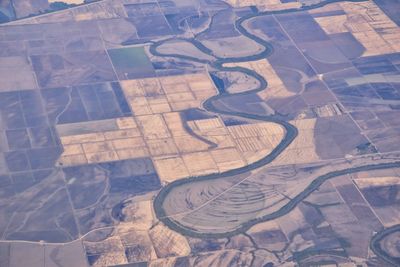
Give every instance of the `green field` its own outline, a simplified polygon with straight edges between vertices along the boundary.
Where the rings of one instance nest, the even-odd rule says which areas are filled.
[[[152,64],[145,52],[144,47],[130,47],[124,48],[112,49],[108,50],[109,55],[114,66],[119,75],[124,73],[128,73],[133,76],[143,77],[152,75],[154,72]]]

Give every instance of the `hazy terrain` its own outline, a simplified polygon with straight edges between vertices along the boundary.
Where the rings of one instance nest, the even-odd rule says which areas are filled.
[[[358,1],[320,0],[104,0],[96,1],[0,0],[0,267],[97,266],[375,266],[400,266],[400,2],[393,0]]]

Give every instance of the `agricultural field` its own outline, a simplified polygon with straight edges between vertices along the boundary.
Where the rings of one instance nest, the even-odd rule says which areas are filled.
[[[268,122],[244,125],[225,126],[221,118],[201,119],[188,121],[181,116],[179,111],[199,107],[201,102],[216,93],[214,88],[208,76],[203,74],[192,74],[188,75],[164,77],[159,79],[152,78],[133,80],[125,80],[121,82],[122,89],[132,111],[135,116],[102,121],[100,120],[89,123],[82,123],[62,124],[57,127],[64,151],[60,158],[59,165],[68,166],[114,161],[147,157],[151,157],[157,169],[162,181],[171,181],[191,176],[201,175],[222,172],[245,166],[266,156],[277,146],[284,136],[284,129],[278,125]]]
[[[137,267],[144,266],[286,267],[291,266],[398,266],[400,262],[400,68],[400,2],[395,0],[247,0],[243,1],[229,0],[145,0],[3,0],[0,6],[0,267],[91,266]]]

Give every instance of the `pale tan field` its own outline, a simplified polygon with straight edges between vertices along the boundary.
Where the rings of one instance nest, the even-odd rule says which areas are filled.
[[[141,135],[141,129],[140,131],[134,118],[119,118],[114,120],[115,125],[117,125],[118,129],[111,131],[87,133],[83,134],[67,135],[61,137],[61,142],[64,148],[64,152],[59,159],[59,163],[65,166],[80,165],[90,163],[94,163],[121,160],[123,159],[144,157],[149,155],[148,149]]]
[[[149,267],[174,267],[177,259],[177,257],[170,257],[168,258],[160,259],[153,261],[149,262]]]
[[[84,0],[64,0],[60,1],[56,0],[48,0],[49,3],[59,2],[63,2],[67,4],[74,4],[78,5],[79,4],[83,4],[84,2]]]
[[[83,124],[63,124],[59,129],[63,133],[61,140],[64,147],[64,151],[59,160],[59,164],[69,166],[148,157],[152,158],[153,162],[162,181],[169,182],[187,177],[222,172],[241,167],[254,162],[266,156],[277,146],[284,136],[285,132],[280,125],[268,122],[230,126],[226,126],[220,117],[187,121],[183,120],[179,111],[183,109],[200,107],[200,103],[212,95],[216,94],[216,90],[207,74],[203,73],[167,77],[122,81],[122,87],[134,113],[133,117],[120,118],[112,120],[107,120],[107,125],[113,125],[113,130],[102,131],[97,129],[99,124],[104,128],[104,121],[98,121],[89,127]],[[266,62],[252,66],[266,75],[276,75],[271,68],[265,71]],[[272,79],[271,85],[281,86],[280,78]]]
[[[264,10],[283,10],[293,8],[297,8],[301,7],[301,3],[296,1],[295,2],[283,3],[281,1],[277,0],[225,0],[225,1],[234,7],[238,7],[257,6],[259,9]]]
[[[162,176],[162,180],[167,182],[171,182],[175,180],[184,178],[189,176],[189,172],[186,167],[186,166],[181,157],[171,157],[169,158],[155,158],[154,161],[155,166],[158,173],[163,175]]]
[[[95,263],[90,266],[98,267],[109,266],[123,264],[127,264],[128,262],[126,257],[124,251],[120,251],[116,252],[111,252],[105,253],[100,255],[98,259],[96,259]]]
[[[242,252],[238,250],[234,249],[225,249],[204,253],[194,254],[187,257],[187,263],[183,266],[196,266],[219,267],[242,266],[249,266],[253,263],[251,254],[248,252]],[[148,263],[148,267],[169,267],[180,266],[181,261],[178,261],[179,257],[167,257],[169,258],[159,259],[155,260]],[[257,262],[254,266],[263,266]],[[268,259],[267,256],[263,258]]]
[[[196,176],[218,172],[218,168],[212,157],[210,152],[199,152],[197,153],[192,153],[183,155],[183,160],[188,169],[191,176]]]
[[[153,213],[152,201],[148,200],[142,201],[137,201],[133,200],[125,204],[121,211],[124,219],[117,224],[114,228],[111,236],[101,241],[96,242],[84,241],[84,245],[88,255],[99,255],[92,266],[107,266],[131,262],[150,261],[165,258],[189,255],[191,250],[189,245],[187,239],[183,236],[170,230],[162,224],[154,220]]]
[[[361,3],[341,3],[333,5],[329,5],[325,10],[336,10],[343,9],[346,13],[346,15],[341,15],[321,17],[315,18],[319,25],[324,29],[327,34],[331,34],[349,32],[364,46],[365,50],[362,56],[370,56],[398,52],[400,51],[400,30],[394,22],[372,1],[368,1]]]
[[[174,256],[184,256],[189,255],[191,250],[186,238],[178,233],[171,230],[162,224],[160,223],[150,229],[149,234],[155,249],[156,253],[159,258],[162,258]]]
[[[380,177],[364,178],[360,178],[354,179],[358,187],[363,188],[365,188],[377,186],[385,186],[396,185],[400,185],[400,181],[399,177],[394,176],[392,177]]]
[[[121,264],[128,263],[127,259],[124,252],[124,247],[121,240],[118,236],[113,236],[99,242],[84,242],[85,250],[88,255],[99,255],[98,259],[94,263],[92,266],[105,266]]]
[[[316,121],[316,119],[305,119],[301,120],[291,121],[291,122],[298,130],[298,135],[292,143],[270,164],[274,165],[297,164],[315,162],[319,160],[320,158],[316,152],[316,148],[314,140],[314,132]]]
[[[222,149],[211,151],[211,155],[213,158],[218,167],[220,172],[222,172],[228,170],[237,168],[245,165],[245,161],[243,157],[239,151],[234,147],[230,148]]]
[[[283,82],[277,74],[266,58],[261,60],[241,63],[235,63],[225,64],[225,66],[230,67],[238,66],[246,68],[252,70],[256,72],[262,76],[268,81],[268,85],[266,89],[257,94],[263,99],[274,98],[280,98],[289,97],[296,94],[287,89]]]
[[[158,139],[171,137],[171,136],[166,125],[162,116],[158,114],[152,114],[154,115],[137,116],[136,119],[137,119],[144,137],[146,140],[153,139]]]
[[[194,108],[199,107],[202,101],[216,93],[214,86],[207,75],[203,74],[190,74],[185,75],[157,78],[151,78],[139,80],[135,80],[121,81],[121,85],[127,98],[132,110],[136,116],[141,115],[145,115],[159,113],[165,113],[171,111],[178,111],[189,108]]]

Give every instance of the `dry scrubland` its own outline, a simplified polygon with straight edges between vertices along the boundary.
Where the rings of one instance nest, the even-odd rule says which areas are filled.
[[[110,228],[111,234],[104,239],[96,240],[95,236],[97,231],[87,237],[83,241],[86,252],[90,261],[92,261],[91,266],[105,266],[121,264],[125,264],[129,262],[154,261],[165,258],[190,255],[190,248],[187,239],[183,236],[171,230],[156,220],[153,214],[152,205],[151,201],[142,201],[128,201],[121,210],[122,220],[117,226]]]

